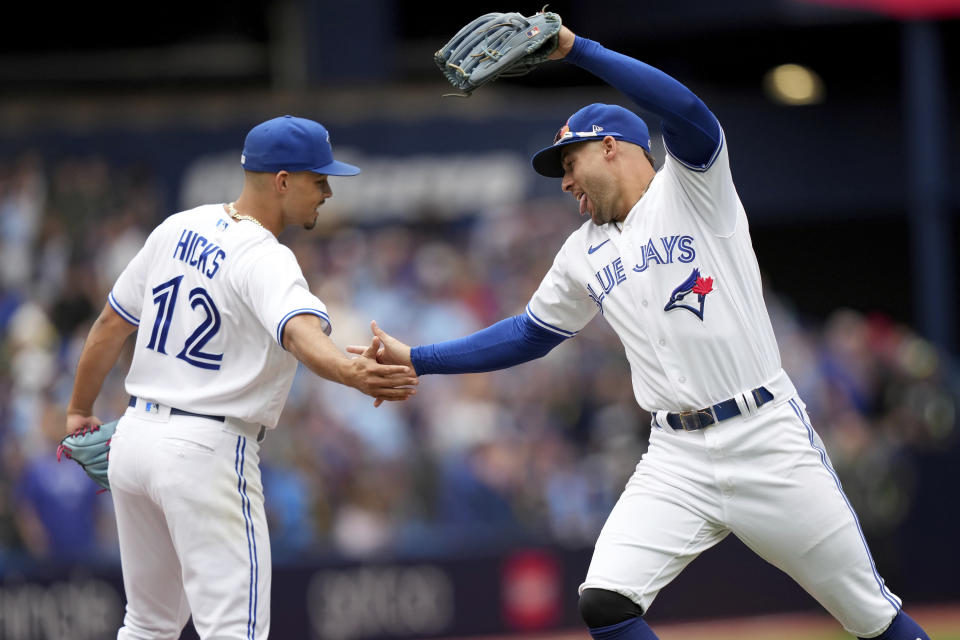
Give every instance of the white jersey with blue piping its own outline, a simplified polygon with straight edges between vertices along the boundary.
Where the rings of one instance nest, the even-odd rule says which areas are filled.
[[[666,161],[620,227],[614,222],[599,227],[588,220],[568,238],[528,305],[527,313],[538,325],[564,336],[575,335],[600,311],[622,341],[631,367],[634,394],[640,406],[650,411],[696,409],[719,402],[774,378],[781,370],[779,351],[763,298],[761,276],[751,242],[746,215],[733,183],[725,140],[721,142],[711,164],[705,167],[689,167],[668,153]]]
[[[220,204],[202,206],[170,216],[152,232],[144,246],[119,277],[107,299],[115,311],[138,328],[135,351],[125,387],[129,394],[195,413],[226,416],[275,428],[297,369],[297,360],[282,347],[282,334],[287,322],[299,313],[320,316],[329,335],[331,326],[325,305],[311,293],[293,253],[270,232],[251,221],[235,221]]]

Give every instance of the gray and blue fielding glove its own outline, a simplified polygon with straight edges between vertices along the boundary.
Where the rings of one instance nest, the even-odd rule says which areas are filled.
[[[61,461],[61,455],[73,460],[79,464],[87,474],[92,479],[105,490],[110,490],[107,474],[110,442],[116,429],[118,421],[114,421],[97,426],[86,427],[67,436],[61,441],[57,449],[57,460]]]
[[[555,13],[542,11],[527,17],[519,13],[487,13],[463,27],[453,38],[434,54],[435,62],[449,82],[466,96],[479,87],[501,77],[525,75],[547,60],[558,44],[558,33],[561,27],[561,17]]]

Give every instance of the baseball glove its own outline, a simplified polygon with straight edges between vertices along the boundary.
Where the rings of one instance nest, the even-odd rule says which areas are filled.
[[[453,38],[434,54],[434,60],[449,82],[466,97],[479,87],[500,77],[520,76],[528,73],[547,60],[549,55],[556,49],[559,40],[557,35],[561,27],[561,17],[555,13],[542,11],[528,17],[515,13],[487,13],[463,27]]]
[[[86,427],[67,436],[60,442],[57,451],[57,460],[64,456],[77,462],[92,479],[105,490],[110,490],[107,474],[110,442],[115,431],[118,421],[114,421],[97,426]]]

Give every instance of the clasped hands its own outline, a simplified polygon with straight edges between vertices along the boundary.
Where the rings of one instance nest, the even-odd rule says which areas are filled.
[[[410,356],[411,347],[380,329],[376,322],[372,320],[371,327],[373,335],[369,346],[363,346],[351,345],[346,347],[346,352],[377,360],[381,365],[400,365],[408,367],[415,372]],[[411,384],[403,384],[375,396],[374,406],[379,407],[385,400],[394,401],[402,401],[408,399],[411,395],[415,395],[416,391]]]

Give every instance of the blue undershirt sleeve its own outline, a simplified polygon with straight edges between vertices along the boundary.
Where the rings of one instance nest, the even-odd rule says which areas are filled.
[[[411,351],[411,360],[418,375],[434,373],[451,374],[485,372],[506,368],[542,357],[566,338],[534,324],[524,313],[503,320],[463,338],[415,347]]]
[[[719,121],[701,100],[685,86],[662,71],[630,57],[607,49],[595,41],[577,36],[571,50],[564,59],[590,72],[622,92],[639,106],[661,117],[664,140],[668,150],[672,155],[686,164],[700,168],[707,168],[715,157],[722,139]]]

